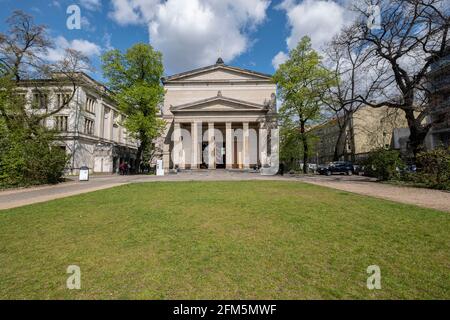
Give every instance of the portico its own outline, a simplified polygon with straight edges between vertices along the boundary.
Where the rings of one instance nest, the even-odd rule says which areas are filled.
[[[163,112],[163,117],[167,123],[163,157],[164,166],[167,170],[175,168],[184,169],[247,169],[257,166],[264,166],[267,162],[267,151],[270,150],[269,127],[276,125],[275,86],[269,76],[238,68],[226,66],[219,60],[215,65],[163,79],[164,84],[167,91]]]
[[[175,122],[173,135],[174,139],[173,166],[182,169],[248,169],[255,166],[263,166],[266,164],[267,152],[267,129],[261,128],[261,124],[257,122],[209,122],[205,123],[200,120],[195,120],[191,122]]]

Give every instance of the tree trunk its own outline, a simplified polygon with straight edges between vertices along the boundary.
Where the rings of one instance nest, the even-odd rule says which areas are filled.
[[[411,108],[407,110],[404,110],[410,132],[409,141],[407,148],[409,153],[413,156],[413,160],[416,161],[416,157],[419,152],[423,151],[424,147],[424,142],[429,130],[420,123],[417,122],[415,118],[414,112]]]
[[[339,161],[341,155],[343,155],[344,151],[342,147],[344,142],[343,140],[345,137],[346,130],[348,122],[348,120],[344,120],[344,122],[343,126],[339,128],[339,133],[338,138],[335,145],[334,150],[333,161]]]
[[[145,139],[143,139],[140,144],[137,151],[136,161],[135,165],[136,167],[135,169],[136,173],[140,173],[140,166],[142,159],[143,154],[147,147],[147,140]]]
[[[305,122],[303,121],[301,121],[301,128],[300,128],[303,145],[303,172],[305,175],[308,171],[307,169],[308,156],[309,148],[306,133],[305,126]]]

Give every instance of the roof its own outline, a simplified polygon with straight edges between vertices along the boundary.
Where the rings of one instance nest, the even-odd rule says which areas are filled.
[[[168,82],[176,80],[190,76],[203,73],[209,71],[222,69],[223,70],[228,70],[236,72],[255,76],[261,78],[261,80],[271,80],[273,75],[258,72],[250,70],[237,67],[230,66],[225,64],[221,58],[219,58],[216,63],[216,64],[205,67],[199,68],[162,78],[163,85]]]
[[[237,99],[222,96],[219,90],[218,96],[213,97],[193,102],[177,106],[171,106],[171,112],[195,111],[196,110],[192,110],[192,107],[203,105],[214,102],[227,103],[239,106],[239,108],[234,110],[245,111],[268,111],[268,106],[258,104]]]

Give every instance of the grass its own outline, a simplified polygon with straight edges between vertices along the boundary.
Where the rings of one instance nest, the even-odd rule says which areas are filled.
[[[134,184],[0,212],[0,298],[5,299],[305,299],[416,299],[450,299],[450,214],[295,182],[260,181],[255,182],[191,182]],[[74,264],[80,266],[82,274],[82,290],[66,290],[66,267]],[[382,289],[370,291],[366,286],[368,265],[380,265]]]

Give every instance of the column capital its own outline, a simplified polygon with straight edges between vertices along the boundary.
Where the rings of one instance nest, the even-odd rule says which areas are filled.
[[[226,128],[229,129],[233,128],[232,127],[232,122],[227,122],[226,124]]]
[[[208,122],[208,127],[210,128],[214,128],[214,122]]]

